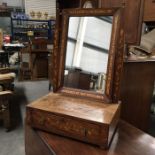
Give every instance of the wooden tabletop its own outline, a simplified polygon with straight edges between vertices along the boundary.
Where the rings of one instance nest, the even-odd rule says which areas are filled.
[[[26,140],[25,138],[26,146],[26,155],[36,155],[34,154],[41,155],[45,154],[48,155],[155,155],[155,138],[152,137],[138,129],[130,125],[123,121],[120,121],[118,130],[117,131],[115,135],[109,150],[104,150],[99,148],[99,147],[81,142],[67,138],[59,136],[45,132],[37,130],[36,131],[31,128],[32,127],[26,126]]]

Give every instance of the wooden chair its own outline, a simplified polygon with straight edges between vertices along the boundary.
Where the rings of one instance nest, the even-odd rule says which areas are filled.
[[[0,67],[6,67],[10,66],[8,58],[8,52],[4,51],[0,49]]]
[[[46,39],[42,38],[38,38],[40,39],[35,39],[31,40],[30,49],[30,59],[31,63],[32,77],[33,80],[43,78],[48,78],[48,58],[49,50],[47,48],[48,44],[50,44],[50,41]]]
[[[31,44],[30,48],[31,52],[47,52],[48,50],[47,49],[47,45],[51,43],[50,42],[48,39],[41,38],[37,38],[39,39],[35,39],[31,40]]]
[[[28,45],[21,49],[20,53],[19,54],[20,60],[19,75],[19,79],[20,81],[27,80],[31,80],[32,78],[32,69],[31,65],[30,50],[30,44],[28,44]]]

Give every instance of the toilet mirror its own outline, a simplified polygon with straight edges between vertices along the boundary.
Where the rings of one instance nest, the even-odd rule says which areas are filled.
[[[55,72],[55,82],[54,91],[60,91],[64,93],[103,100],[109,102],[114,101],[117,97],[118,89],[120,81],[120,77],[118,77],[121,73],[123,58],[124,35],[123,30],[121,26],[121,10],[117,8],[113,9],[96,9],[88,8],[86,9],[69,9],[63,10],[62,15],[62,22],[61,24],[62,32],[59,36],[59,42],[58,39],[55,43],[55,47],[59,47],[60,48],[55,48],[54,52],[57,58],[57,62],[58,72]],[[55,68],[57,63],[54,63]],[[57,32],[55,38],[58,35]],[[57,51],[58,53],[55,53]]]

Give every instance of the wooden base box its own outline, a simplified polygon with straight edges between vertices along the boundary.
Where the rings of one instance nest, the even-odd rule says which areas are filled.
[[[120,104],[106,104],[101,102],[85,99],[74,97],[67,96],[62,94],[51,93],[46,96],[34,102],[27,106],[27,110],[26,119],[27,123],[32,127],[39,129],[57,134],[68,137],[86,142],[93,144],[98,145],[103,148],[108,148],[116,129],[119,118],[120,112]]]

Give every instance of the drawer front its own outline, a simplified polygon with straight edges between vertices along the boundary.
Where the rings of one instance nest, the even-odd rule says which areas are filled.
[[[78,120],[69,118],[65,118],[61,116],[58,116],[53,114],[49,114],[45,112],[44,113],[39,111],[35,111],[32,113],[31,120],[31,125],[32,123],[34,127],[40,128],[47,131],[69,136],[70,137],[80,139],[85,139],[89,141],[89,140],[101,142],[102,141],[102,142],[107,139],[107,131],[105,128],[105,132],[103,132],[103,128],[102,126],[102,131],[100,126],[95,124],[92,124]],[[102,138],[101,138],[101,134],[102,134]]]
[[[155,21],[155,0],[145,0],[144,11],[144,21]]]

